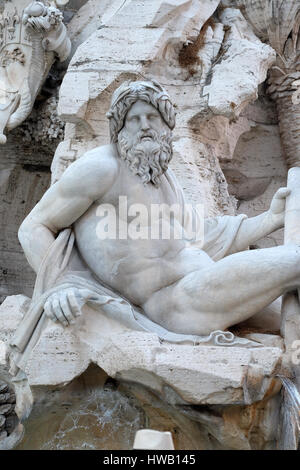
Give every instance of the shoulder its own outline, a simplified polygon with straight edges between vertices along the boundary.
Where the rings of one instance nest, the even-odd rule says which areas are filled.
[[[116,175],[117,171],[118,173],[119,164],[116,151],[113,145],[106,145],[91,150],[86,153],[69,167],[64,174],[80,174],[88,179],[92,179],[96,177],[110,176]]]
[[[111,187],[117,177],[119,169],[119,159],[114,145],[107,145],[93,149],[82,156],[67,169],[58,183],[63,189],[68,191],[73,190],[85,193],[93,198],[98,197],[100,192],[104,192]]]

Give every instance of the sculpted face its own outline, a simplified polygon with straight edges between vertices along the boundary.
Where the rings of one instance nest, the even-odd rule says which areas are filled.
[[[123,129],[119,132],[118,139],[118,148],[120,156],[128,165],[131,171],[141,177],[144,184],[151,182],[156,186],[159,184],[160,176],[168,169],[168,164],[172,157],[171,132],[169,128],[162,118],[158,110],[150,104],[140,100],[133,104],[126,116]]]
[[[132,136],[133,140],[138,134],[142,142],[153,138],[152,130],[158,133],[162,130],[162,128],[167,126],[166,125],[161,117],[160,113],[152,105],[147,103],[143,101],[137,101],[131,108],[128,112],[126,117],[124,126],[127,131],[128,136]]]

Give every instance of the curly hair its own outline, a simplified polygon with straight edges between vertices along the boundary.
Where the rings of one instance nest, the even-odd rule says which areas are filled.
[[[135,102],[141,100],[154,106],[160,113],[163,119],[171,130],[175,127],[175,111],[168,94],[157,81],[151,80],[153,81],[126,81],[113,93],[111,105],[110,109],[106,115],[109,120],[111,142],[115,144],[118,140],[118,134],[123,127],[127,113]]]

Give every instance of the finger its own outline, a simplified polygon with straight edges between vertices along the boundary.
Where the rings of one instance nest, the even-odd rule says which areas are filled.
[[[282,199],[287,197],[291,192],[292,191],[288,188],[286,187],[282,187],[284,188],[281,188],[276,192],[275,197],[279,199]]]
[[[51,307],[54,314],[60,323],[61,323],[65,326],[68,326],[68,322],[65,316],[64,315],[60,305],[59,298],[57,297],[55,297],[52,302],[52,303]]]
[[[51,305],[51,303],[48,299],[44,306],[44,311],[47,317],[51,319],[52,321],[56,322],[58,321],[52,310]]]
[[[75,293],[73,289],[69,289],[71,290],[68,290],[67,295],[70,307],[74,317],[77,317],[81,315],[81,310],[77,299]]]
[[[91,291],[87,289],[80,289],[79,291],[82,298],[86,300],[90,298],[91,296]]]
[[[75,322],[75,318],[74,317],[68,301],[67,293],[65,291],[61,293],[60,296],[59,300],[61,309],[63,313],[69,324],[73,324]]]

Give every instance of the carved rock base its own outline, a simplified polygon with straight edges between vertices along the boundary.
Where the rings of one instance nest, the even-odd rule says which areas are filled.
[[[67,328],[53,323],[43,332],[28,360],[25,371],[30,387],[66,385],[86,370],[91,363],[97,364],[108,376],[126,381],[140,383],[157,392],[168,401],[172,398],[173,404],[249,404],[262,399],[274,387],[275,375],[283,353],[281,338],[275,335],[254,334],[252,338],[261,343],[259,347],[216,346],[167,343],[161,340],[153,333],[133,331],[102,314],[85,306],[83,314],[74,325]],[[7,298],[0,308],[2,367],[8,356],[8,342],[26,310],[28,299],[23,296],[13,296]]]

